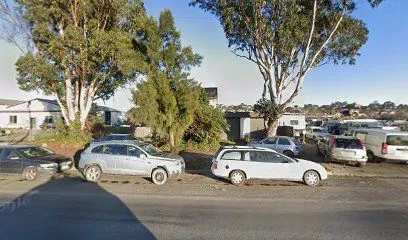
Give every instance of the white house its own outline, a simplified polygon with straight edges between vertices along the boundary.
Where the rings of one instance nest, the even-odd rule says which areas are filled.
[[[28,101],[0,100],[0,128],[15,128],[34,129],[38,129],[43,126],[48,127],[55,127],[56,125],[57,119],[62,117],[60,108],[56,100],[43,99],[41,98],[37,98]],[[120,125],[123,121],[123,115],[120,111],[103,106],[97,106],[98,115],[101,116],[107,125]]]
[[[225,116],[230,127],[230,128],[227,134],[229,139],[238,139],[243,138],[247,136],[254,138],[260,138],[264,136],[265,132],[265,122],[263,118],[259,117],[259,115],[252,111],[246,111],[244,112],[225,112]],[[298,133],[304,133],[306,126],[305,116],[301,114],[285,113],[278,120],[278,126],[291,126]]]

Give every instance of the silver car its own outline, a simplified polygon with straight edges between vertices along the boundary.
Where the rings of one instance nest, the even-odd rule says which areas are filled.
[[[87,181],[98,182],[103,174],[137,175],[150,177],[155,184],[160,185],[164,184],[168,178],[174,177],[178,177],[185,171],[185,164],[184,159],[180,156],[162,152],[151,144],[138,141],[124,140],[126,141],[113,141],[92,143],[82,154],[78,165],[79,171],[83,174]]]
[[[365,165],[367,161],[367,156],[366,149],[363,143],[359,139],[354,137],[340,136],[335,136],[331,135],[325,137],[317,142],[317,149],[318,153],[325,156],[325,161],[328,162],[335,161],[339,162],[343,162],[355,165],[361,167]]]
[[[269,149],[274,150],[277,152],[282,153],[287,156],[292,157],[298,156],[301,154],[302,150],[300,142],[294,138],[290,137],[282,136],[275,136],[277,137],[272,137],[264,139],[260,141],[254,141],[247,144],[249,146],[268,148]]]

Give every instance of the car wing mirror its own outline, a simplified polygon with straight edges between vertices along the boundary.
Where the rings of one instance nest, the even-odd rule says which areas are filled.
[[[147,157],[147,155],[143,153],[141,153],[139,157],[142,159],[146,159]]]

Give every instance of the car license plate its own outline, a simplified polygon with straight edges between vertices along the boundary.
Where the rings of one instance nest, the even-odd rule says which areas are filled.
[[[356,152],[354,151],[342,151],[342,153],[343,155],[349,157],[357,155],[356,154]]]

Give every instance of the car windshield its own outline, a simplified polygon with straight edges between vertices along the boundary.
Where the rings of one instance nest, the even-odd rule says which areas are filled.
[[[32,158],[39,157],[43,156],[54,155],[55,153],[51,151],[44,148],[38,147],[21,147],[23,148],[18,148],[17,151],[27,158]]]
[[[404,146],[408,146],[408,135],[391,135],[387,136],[387,145]]]
[[[163,154],[163,152],[159,150],[159,149],[155,147],[151,144],[147,144],[143,145],[140,145],[140,149],[141,148],[149,154],[155,156]]]
[[[355,139],[337,138],[336,140],[337,148],[352,149],[363,149],[362,145],[360,141],[361,140]]]

